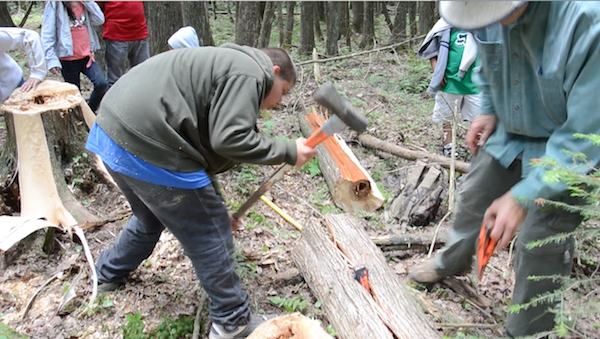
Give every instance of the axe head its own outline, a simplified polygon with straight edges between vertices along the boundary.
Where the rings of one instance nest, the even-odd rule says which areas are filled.
[[[341,96],[331,83],[326,83],[317,89],[313,96],[316,102],[328,109],[331,114],[335,114],[341,120],[350,128],[360,134],[364,132],[368,125],[368,121],[365,116],[357,112],[348,101],[341,97]]]

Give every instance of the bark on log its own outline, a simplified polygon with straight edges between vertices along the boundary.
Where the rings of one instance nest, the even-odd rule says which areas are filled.
[[[427,159],[431,162],[439,164],[445,168],[450,168],[451,160],[448,158],[440,155],[419,151],[412,150],[393,144],[381,140],[371,135],[363,134],[358,137],[363,146],[390,153],[408,160]],[[462,161],[455,161],[455,169],[460,172],[465,173],[469,171],[470,164]]]
[[[322,302],[325,315],[336,330],[340,338],[347,339],[375,338],[380,339],[392,338],[401,339],[428,338],[440,338],[439,333],[434,329],[395,273],[387,264],[385,258],[375,244],[371,241],[358,220],[350,216],[328,214],[325,218],[329,233],[317,224],[310,224],[305,228],[301,239],[292,253],[292,258],[304,277],[316,298]],[[369,292],[354,279],[353,268],[364,265],[369,271]]]
[[[67,186],[61,164],[85,152],[84,144],[88,135],[81,118],[91,125],[95,117],[81,96],[76,86],[61,82],[46,80],[35,89],[29,92],[22,92],[17,88],[0,108],[4,112],[9,136],[13,136],[16,141],[16,149],[4,149],[2,159],[7,159],[11,169],[4,168],[4,172],[18,171],[21,206],[20,211],[22,216],[44,217],[50,222],[67,227],[75,224],[79,221],[96,221],[97,217],[87,211],[72,194]],[[9,160],[15,158],[18,153],[18,168]],[[15,146],[12,142],[8,146]]]
[[[380,208],[384,204],[385,200],[371,176],[361,165],[350,149],[341,138],[335,136],[327,139],[320,144],[317,148],[317,156],[321,170],[330,190],[334,203],[345,212],[349,213],[361,211],[374,211]],[[299,118],[299,124],[302,131],[307,137],[324,124],[323,118],[317,114],[313,107],[313,112],[306,116]]]

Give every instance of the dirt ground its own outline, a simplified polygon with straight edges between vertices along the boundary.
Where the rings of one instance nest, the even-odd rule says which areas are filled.
[[[80,244],[62,233],[57,236],[59,249],[47,256],[41,249],[44,232],[38,232],[3,254],[0,275],[0,321],[33,338],[122,338],[122,326],[128,322],[124,316],[140,312],[148,334],[166,317],[173,319],[195,315],[199,302],[200,288],[189,259],[185,257],[177,241],[169,232],[165,231],[152,255],[133,273],[122,291],[101,295],[95,306],[86,305],[91,293],[89,269]],[[405,91],[402,87],[403,80],[414,76],[414,69],[407,66],[415,62],[414,57],[385,51],[324,64],[320,68],[322,78],[333,83],[348,97],[349,101],[369,118],[369,133],[389,142],[420,150],[441,154],[441,128],[431,122],[432,98],[417,91]],[[507,250],[492,258],[483,281],[478,285],[473,275],[423,288],[408,282],[407,273],[409,267],[427,258],[427,250],[384,252],[400,283],[405,284],[423,308],[424,315],[437,324],[440,333],[451,338],[497,338],[505,336],[503,326],[513,285],[514,274]],[[330,324],[307,285],[295,270],[290,254],[302,234],[266,205],[259,201],[247,215],[245,229],[235,234],[237,271],[250,295],[252,311],[281,314],[286,311],[268,300],[273,297],[289,300],[297,298],[306,302],[307,307],[301,310],[304,314],[322,320],[324,329]],[[267,196],[301,224],[323,223],[323,213],[340,213],[331,200],[322,175],[312,176],[308,170],[294,170],[272,188]],[[314,103],[311,96],[318,85],[314,79],[312,65],[301,66],[301,81],[278,109],[263,114],[259,122],[262,132],[271,136],[293,139],[301,135],[296,121],[298,115],[308,112]],[[389,197],[400,192],[403,172],[412,162],[362,147],[353,132],[346,132],[341,134],[352,148],[361,163],[381,185]],[[243,165],[221,175],[220,179],[229,208],[238,206],[275,170],[274,166]],[[84,193],[74,185],[74,193],[89,203],[88,208],[102,220],[128,212],[127,202],[117,193],[111,193],[103,183]],[[85,234],[94,258],[114,243],[127,218],[88,230]],[[378,212],[357,214],[370,236],[377,236],[402,232],[397,221],[386,217],[387,204]],[[448,210],[445,199],[432,225],[427,227],[410,227],[403,232],[412,233],[431,232]],[[61,297],[80,273],[75,298],[61,308]],[[468,161],[471,157],[462,143],[459,148],[459,159]],[[41,288],[26,317],[24,313],[28,301]],[[84,96],[89,95],[90,84],[84,81]],[[441,224],[440,233],[449,226],[447,221]],[[461,128],[458,139],[464,138],[465,129]],[[61,276],[46,283],[60,271]],[[2,139],[6,129],[2,125]]]

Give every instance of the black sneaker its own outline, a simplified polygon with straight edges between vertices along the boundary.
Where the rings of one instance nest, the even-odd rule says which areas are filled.
[[[275,317],[275,315],[265,315],[251,314],[250,318],[247,324],[243,325],[235,326],[224,326],[213,323],[211,329],[209,336],[209,339],[244,339],[248,336],[262,323],[268,319]]]
[[[446,157],[451,158],[452,154],[452,143],[450,143],[443,146],[443,155]],[[455,157],[459,155],[457,154],[459,153],[455,152]]]

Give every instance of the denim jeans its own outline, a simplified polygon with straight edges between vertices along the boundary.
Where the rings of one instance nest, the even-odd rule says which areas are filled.
[[[130,67],[133,67],[141,63],[150,57],[149,52],[149,43],[147,37],[146,39],[131,41],[117,41],[105,39],[106,50],[105,53],[105,61],[107,77],[109,86],[112,86],[125,72],[125,66],[128,59]]]
[[[504,168],[497,160],[487,153],[480,151],[475,158],[461,188],[457,207],[447,243],[436,257],[436,266],[438,273],[444,276],[454,275],[470,270],[484,213],[492,202],[503,195],[521,180],[522,161],[517,160],[508,168]],[[573,231],[582,221],[580,214],[574,214],[561,209],[536,206],[528,211],[527,215],[519,230],[515,246],[515,283],[512,300],[513,305],[526,303],[536,296],[559,288],[560,284],[550,279],[536,281],[527,279],[529,276],[554,275],[569,275],[572,263],[575,242],[571,239],[531,249],[527,248],[527,243],[561,233]],[[539,305],[507,316],[507,333],[514,337],[530,335],[552,329],[554,325],[554,314],[546,311],[552,304],[540,303]],[[564,196],[557,200],[576,205],[583,203],[580,199]]]
[[[247,293],[241,289],[241,282],[234,269],[233,253],[234,249],[233,237],[227,210],[211,185],[198,189],[182,189],[157,185],[145,182],[108,170],[131,206],[133,215],[123,229],[115,244],[100,254],[96,266],[99,282],[126,282],[129,273],[137,268],[144,260],[150,256],[162,232],[166,228],[177,238],[184,250],[184,254],[190,258],[200,283],[211,299],[209,306],[211,321],[226,326],[233,326],[243,324],[249,319],[249,306]]]
[[[108,83],[100,67],[96,62],[93,62],[88,69],[86,66],[89,60],[89,56],[80,60],[66,61],[61,60],[62,70],[61,70],[63,78],[67,82],[75,85],[80,89],[80,73],[84,73],[94,85],[94,88],[88,101],[89,108],[95,113],[98,108],[101,100],[108,89]]]

